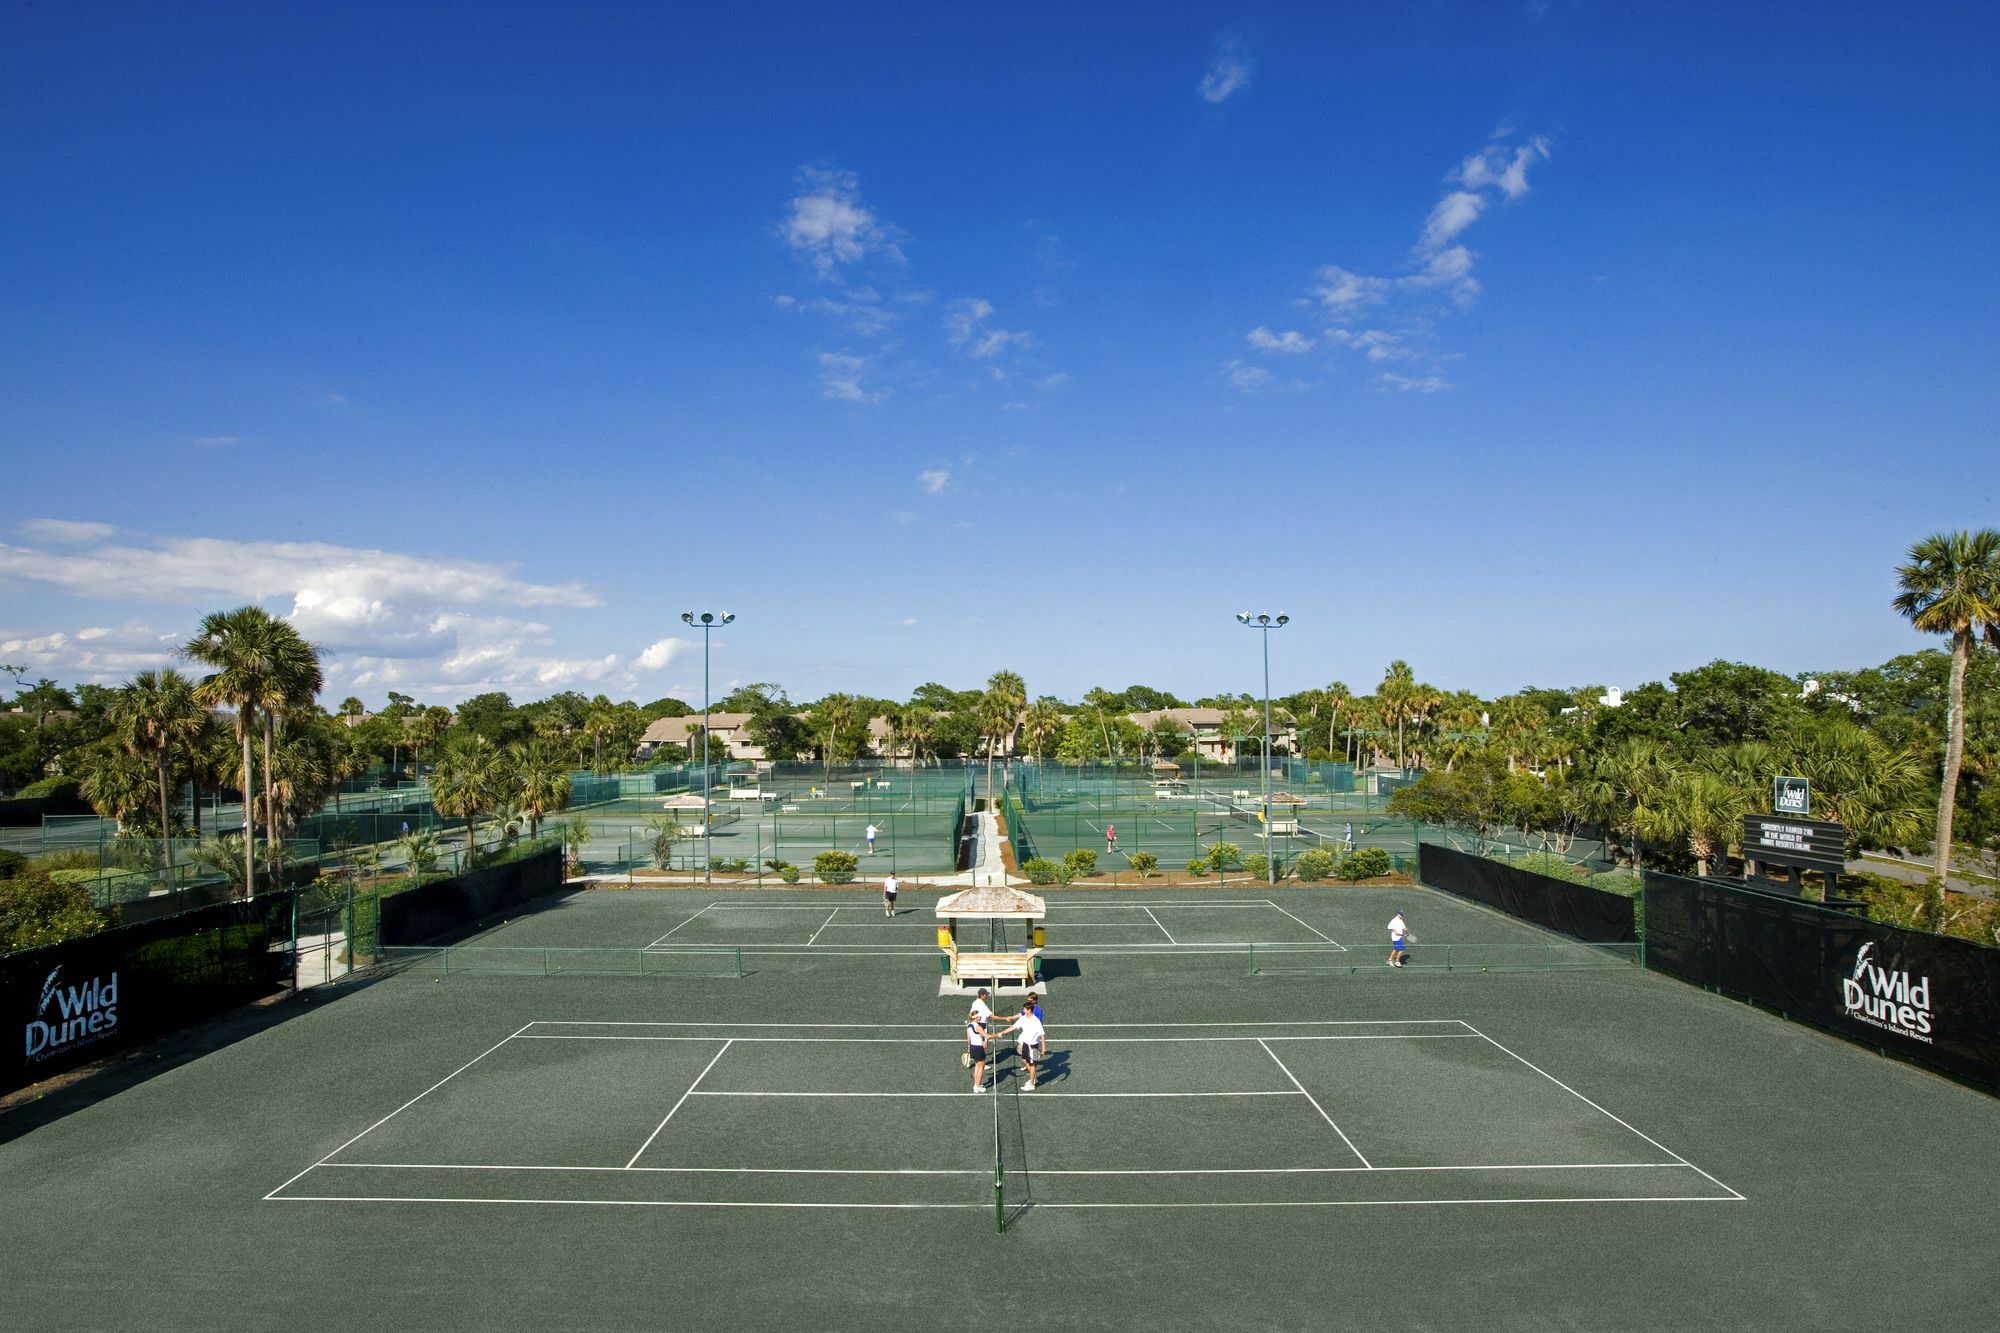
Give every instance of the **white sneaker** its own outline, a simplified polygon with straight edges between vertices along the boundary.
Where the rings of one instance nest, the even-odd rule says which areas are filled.
[[[1037,1085],[1033,1082],[1028,1082],[1023,1085],[1022,1091],[1027,1092],[1031,1092],[1035,1090]]]
[[[983,1094],[988,1090],[982,1085],[980,1086],[975,1086],[972,1090],[974,1095]]]

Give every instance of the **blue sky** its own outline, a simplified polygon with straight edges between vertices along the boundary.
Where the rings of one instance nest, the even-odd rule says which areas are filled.
[[[1996,522],[1996,50],[2000,10],[1988,5],[1519,3],[1390,5],[620,6],[12,6],[0,42],[0,658],[64,680],[120,681],[185,640],[202,612],[258,599],[328,649],[329,693],[449,702],[484,689],[699,698],[702,659],[678,612],[732,609],[740,620],[714,640],[714,680],[900,696],[927,679],[967,688],[1010,667],[1039,695],[1141,681],[1189,695],[1260,687],[1258,648],[1231,613],[1286,610],[1295,622],[1272,642],[1273,689],[1374,684],[1399,656],[1431,683],[1495,694],[1530,684],[1636,683],[1722,656],[1792,671],[1863,666],[1924,645],[1890,610],[1894,566],[1917,538]]]

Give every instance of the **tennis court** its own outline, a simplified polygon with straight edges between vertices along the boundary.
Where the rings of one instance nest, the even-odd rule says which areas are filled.
[[[956,1057],[965,1040],[954,1024],[812,1025],[536,1020],[521,1026],[269,1193],[268,1201],[993,1210],[995,1167],[1007,1174],[1000,1205],[1018,1218],[1030,1209],[1223,1208],[1418,1204],[1743,1201],[1736,1191],[1461,1019],[1234,1024],[1084,1024],[1068,1030],[1028,1095],[1017,1063],[999,1058],[986,1099],[971,1093]],[[885,1102],[926,1126],[920,1143],[870,1133]],[[1016,1119],[1021,1147],[1010,1156],[1004,1145]]]
[[[1711,1329],[1818,1330],[1878,1309],[1913,1327],[1983,1328],[1990,1314],[1989,1238],[2000,1224],[2000,1102],[1632,965],[1528,971],[1424,968],[1427,952],[1548,948],[1546,933],[1425,888],[1051,890],[1046,1008],[1051,1050],[1034,1093],[1004,1047],[983,1096],[961,1066],[963,997],[939,994],[931,889],[910,889],[895,919],[861,886],[852,891],[593,890],[552,900],[464,943],[473,950],[612,950],[641,966],[487,972],[408,967],[236,1016],[0,1116],[0,1245],[10,1257],[0,1323],[49,1330],[792,1328],[873,1333],[999,1318],[1059,1328]],[[1383,923],[1401,907],[1416,934],[1412,966],[1385,968]],[[1334,965],[1252,972],[1243,940]],[[701,950],[742,949],[740,968],[693,967]]]

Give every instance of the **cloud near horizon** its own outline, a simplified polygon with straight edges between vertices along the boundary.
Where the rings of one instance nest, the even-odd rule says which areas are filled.
[[[95,523],[33,518],[15,525],[25,543],[0,543],[0,578],[40,584],[78,598],[160,608],[177,630],[160,630],[149,615],[73,629],[0,626],[0,656],[34,673],[76,683],[114,684],[139,670],[185,664],[177,655],[204,612],[246,602],[268,606],[324,651],[328,694],[394,689],[454,699],[489,690],[547,691],[585,684],[626,688],[681,661],[691,645],[668,637],[627,655],[563,656],[552,626],[520,611],[584,612],[603,607],[603,598],[584,584],[532,582],[503,564],[315,542],[250,542],[134,533]]]

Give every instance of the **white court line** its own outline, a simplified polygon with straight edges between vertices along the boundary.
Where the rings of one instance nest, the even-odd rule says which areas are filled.
[[[1067,1177],[1238,1176],[1571,1170],[1699,1169],[1682,1162],[1634,1163],[1457,1165],[1443,1166],[1135,1169],[1033,1169],[1022,1172],[1029,1176]],[[320,1169],[456,1171],[697,1174],[877,1176],[989,1176],[985,1169],[878,1168],[874,1169],[722,1167],[625,1167],[594,1165],[569,1166],[502,1164],[329,1162]]]
[[[327,1168],[344,1167],[390,1170],[552,1172],[587,1172],[681,1174],[820,1175],[851,1176],[991,1176],[988,1170],[902,1168],[861,1169],[724,1167],[624,1167],[593,1165],[564,1166],[544,1165],[390,1163],[363,1163],[342,1162],[326,1164]]]
[[[688,1095],[723,1098],[961,1098],[970,1094],[962,1092],[925,1091],[899,1092],[871,1091],[736,1091],[708,1090]],[[1196,1091],[1109,1093],[1076,1093],[1050,1092],[1037,1100],[1060,1098],[1125,1099],[1156,1099],[1234,1097],[1289,1097],[1305,1095],[1302,1089],[1297,1093],[1284,1091]]]
[[[1344,1200],[1223,1202],[1219,1201],[1127,1203],[1032,1203],[1033,1209],[1221,1209],[1410,1206],[1617,1203],[1697,1202],[1707,1203],[1742,1201],[1739,1194],[1734,1200],[1710,1196],[1590,1196],[1523,1198]]]
[[[705,906],[681,921],[674,927],[645,947],[650,948],[663,944],[667,939],[683,927],[706,913],[714,904]]]
[[[1368,1160],[1359,1151],[1317,1100],[1306,1091],[1289,1069],[1269,1047],[1260,1038],[1258,1042],[1299,1091],[1312,1105],[1361,1162],[1364,1168],[1370,1167]]]
[[[806,947],[811,947],[826,927],[832,923],[840,909],[835,908],[821,925],[806,942]]]
[[[1437,1039],[1467,1039],[1478,1033],[1415,1033],[1399,1034],[1274,1036],[1111,1037],[1069,1038],[1065,1027],[1065,1047],[1101,1044],[1200,1043],[1296,1042],[1395,1041]],[[749,1044],[893,1044],[960,1045],[963,1038],[875,1037],[734,1037],[727,1040]],[[538,1034],[521,1034],[518,1040],[668,1042],[710,1042],[722,1039],[714,1036],[678,1035],[656,1035]]]
[[[1242,909],[1269,907],[1282,911],[1278,904],[1269,899],[1231,899],[1227,900],[1110,900],[1076,903],[1059,901],[1048,904],[1048,911],[1092,911],[1150,907],[1169,908],[1219,908]],[[710,903],[704,910],[750,912],[825,911],[828,907],[824,902],[814,903],[784,904],[720,901]],[[859,910],[862,904],[845,903],[833,910]],[[917,891],[929,891],[923,886],[918,886]]]
[[[627,1169],[634,1165],[694,1091],[698,1084],[722,1057],[733,1043],[733,1039],[725,1040],[722,1047],[680,1097],[665,1117],[626,1164]]]
[[[389,1113],[331,1151],[318,1161],[295,1174],[264,1197],[269,1200],[291,1184],[330,1159],[424,1097],[504,1045],[527,1031],[528,1027],[535,1025],[531,1022],[495,1044]]]
[[[1166,937],[1169,945],[1175,945],[1179,943],[1157,918],[1150,907],[1144,909],[1147,915]]]
[[[805,1023],[783,1022],[706,1022],[686,1020],[535,1020],[525,1027],[545,1026],[738,1028],[824,1029],[829,1030],[929,1030],[958,1029],[958,1023]],[[1467,1035],[1482,1035],[1461,1019],[1345,1020],[1276,1020],[1177,1022],[1173,1023],[1141,1022],[1098,1023],[1065,1022],[1064,1030],[1141,1028],[1155,1031],[1163,1027],[1194,1028],[1451,1025],[1466,1029]]]
[[[1270,905],[1308,930],[1321,939],[1345,952],[1345,946],[1340,945],[1335,941],[1288,910],[1272,902]]]
[[[989,1203],[899,1203],[654,1200],[557,1199],[424,1196],[314,1196],[292,1195],[272,1201],[395,1203],[493,1204],[500,1205],[541,1204],[571,1206],[781,1209],[957,1210],[978,1209],[984,1212],[993,1206]]]
[[[1467,1028],[1506,1054],[1614,1121],[1679,1162],[1690,1167],[1739,1200],[1745,1200],[1744,1196],[1706,1171],[1694,1165],[1676,1153],[1539,1067],[1469,1024],[1464,1024]]]

